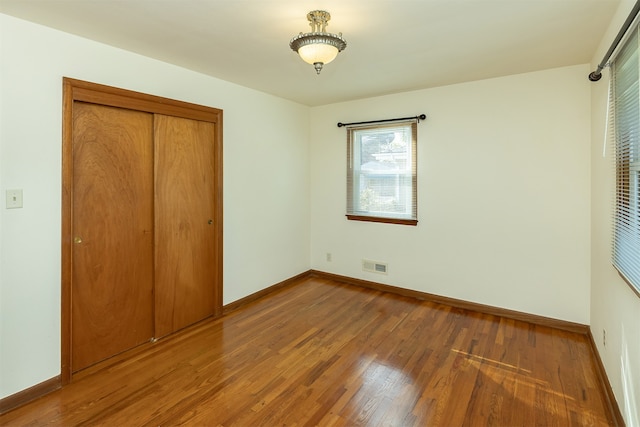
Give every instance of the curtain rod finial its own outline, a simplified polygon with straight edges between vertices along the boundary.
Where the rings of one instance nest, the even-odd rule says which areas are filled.
[[[595,72],[591,72],[588,77],[590,81],[595,82],[600,80],[602,76],[603,75],[599,72],[593,71]]]

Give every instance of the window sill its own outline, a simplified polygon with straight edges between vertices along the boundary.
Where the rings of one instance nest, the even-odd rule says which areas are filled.
[[[417,220],[405,219],[390,218],[380,217],[364,216],[358,215],[346,215],[347,219],[350,220],[370,222],[384,223],[393,224],[405,225],[416,226],[418,222]]]
[[[640,289],[633,284],[613,263],[612,265],[613,267],[621,278],[631,289],[635,294],[636,296],[640,298]]]

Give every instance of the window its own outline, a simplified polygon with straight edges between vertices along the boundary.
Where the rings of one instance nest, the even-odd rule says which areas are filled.
[[[417,225],[417,175],[416,170],[417,120],[383,125],[354,126],[347,129],[348,162],[347,167],[347,219],[358,220],[413,225]]]
[[[638,48],[639,44],[638,28],[636,28],[617,55],[612,65],[611,95],[612,99],[610,117],[615,136],[614,143],[616,174],[616,183],[613,244],[613,263],[625,279],[640,293],[640,129],[640,102],[639,79],[640,69]]]

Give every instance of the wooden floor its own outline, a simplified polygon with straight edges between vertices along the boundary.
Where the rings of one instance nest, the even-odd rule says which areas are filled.
[[[243,307],[216,321],[207,321],[164,340],[138,348],[77,375],[69,386],[0,417],[0,425],[211,426],[566,426],[614,425],[597,382],[595,365],[586,336],[315,278],[309,278]]]

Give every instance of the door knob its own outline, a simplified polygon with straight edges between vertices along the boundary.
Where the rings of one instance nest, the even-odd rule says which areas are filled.
[[[210,220],[209,218],[208,223],[210,226],[213,222],[213,220],[211,219]]]
[[[74,243],[78,244],[82,243],[82,238],[77,236],[78,237],[74,237]]]

